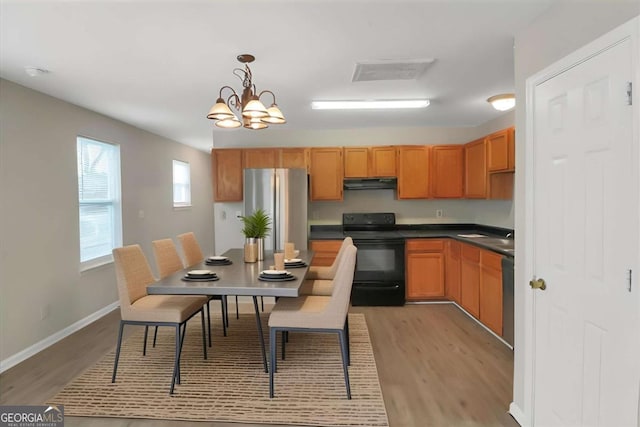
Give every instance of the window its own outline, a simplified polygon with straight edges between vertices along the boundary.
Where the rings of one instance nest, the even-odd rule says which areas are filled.
[[[173,160],[173,207],[182,207],[191,206],[190,174],[190,167],[189,163],[176,160]]]
[[[78,187],[79,209],[80,253],[81,271],[112,261],[112,249],[122,245],[122,228],[120,190],[120,151],[118,145],[104,143],[78,136],[77,143]]]

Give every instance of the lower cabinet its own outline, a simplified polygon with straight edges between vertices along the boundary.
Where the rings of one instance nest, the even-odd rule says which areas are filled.
[[[312,266],[331,266],[333,263],[337,255],[342,244],[342,240],[311,240],[309,243],[310,249],[314,251],[314,256],[311,263]]]
[[[476,318],[480,318],[480,249],[474,246],[465,244],[461,244],[461,298],[460,305]]]
[[[419,300],[435,298],[441,298],[445,296],[445,243],[443,239],[408,239],[406,243],[406,293],[407,300]]]
[[[480,290],[480,321],[501,337],[503,333],[503,298],[502,275],[502,270],[501,266],[502,256],[491,251],[481,250],[481,267]]]
[[[445,295],[448,299],[460,304],[461,300],[461,243],[450,238],[446,243],[445,270]]]

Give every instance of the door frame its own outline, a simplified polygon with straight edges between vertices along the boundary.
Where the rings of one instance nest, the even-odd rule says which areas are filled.
[[[516,284],[525,287],[524,296],[523,313],[520,317],[524,322],[524,338],[515,343],[524,355],[524,398],[525,408],[519,408],[513,402],[510,406],[510,412],[523,427],[534,426],[535,392],[535,367],[534,352],[536,347],[534,326],[535,322],[535,293],[528,286],[528,281],[533,277],[535,261],[534,255],[535,231],[534,219],[531,214],[535,203],[534,194],[534,178],[533,173],[535,164],[534,151],[534,110],[536,86],[582,63],[624,40],[630,39],[632,47],[632,75],[634,87],[632,102],[636,109],[640,108],[640,45],[638,40],[640,31],[640,16],[619,26],[526,79],[526,98],[525,167],[525,182],[524,201],[526,216],[524,223],[523,244],[518,250],[523,252],[524,260],[524,271],[517,275]],[[632,124],[633,156],[636,160],[636,164],[640,166],[640,121],[637,114]],[[635,295],[640,311],[640,281],[636,278],[633,283]],[[638,186],[640,182],[638,167],[633,170],[633,179]],[[637,259],[635,268],[640,274],[640,259]],[[640,241],[640,232],[637,237]]]

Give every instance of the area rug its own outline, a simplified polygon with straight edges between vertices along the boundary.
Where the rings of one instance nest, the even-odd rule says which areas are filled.
[[[245,314],[238,319],[231,318],[227,338],[216,328],[207,361],[203,359],[200,319],[196,317],[189,322],[181,360],[181,384],[177,385],[173,396],[169,395],[174,349],[174,337],[172,328],[160,328],[156,348],[148,346],[147,355],[142,357],[143,327],[123,343],[116,382],[111,384],[111,379],[115,350],[75,379],[46,404],[63,404],[66,416],[112,417],[320,426],[389,426],[369,335],[364,314],[349,314],[351,348],[351,364],[349,370],[353,400],[347,400],[337,334],[318,334],[290,333],[286,349],[286,360],[278,359],[278,370],[275,376],[275,399],[269,399],[269,379],[263,368],[254,315]],[[267,321],[268,315],[264,313],[262,321],[266,340],[268,335]],[[222,322],[212,314],[212,328]]]

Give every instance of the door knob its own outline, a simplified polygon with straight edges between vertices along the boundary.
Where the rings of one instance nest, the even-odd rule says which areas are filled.
[[[544,280],[545,279],[539,278],[541,279],[534,279],[530,281],[530,285],[532,289],[536,289],[545,290],[546,288],[546,284]]]

